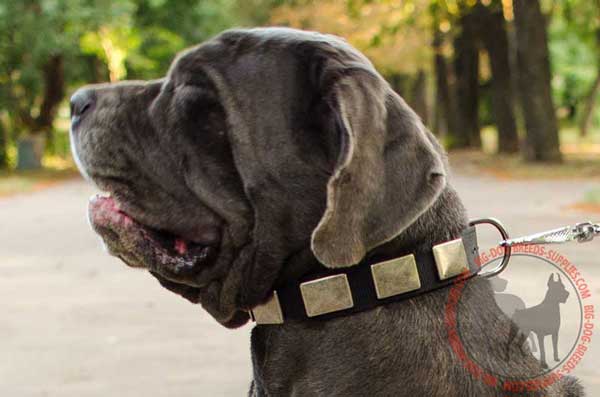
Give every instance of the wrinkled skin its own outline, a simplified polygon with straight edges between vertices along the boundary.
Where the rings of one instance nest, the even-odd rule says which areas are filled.
[[[304,272],[318,264],[310,252],[310,235],[322,214],[325,206],[325,187],[336,159],[335,136],[319,136],[319,121],[308,117],[314,92],[298,93],[304,108],[288,109],[299,117],[306,113],[306,122],[277,139],[294,139],[296,147],[277,144],[268,129],[253,131],[249,139],[263,140],[257,143],[237,142],[247,138],[228,124],[222,98],[209,75],[211,71],[197,58],[211,56],[212,46],[205,45],[189,50],[177,59],[164,79],[147,82],[124,82],[119,84],[90,86],[85,88],[93,103],[83,115],[74,119],[72,133],[73,150],[81,170],[103,191],[112,193],[112,200],[96,199],[90,205],[90,218],[94,228],[103,238],[110,252],[121,257],[128,265],[148,268],[164,286],[203,306],[220,322],[229,327],[239,326],[248,320],[247,310],[266,297],[286,261],[293,269],[296,256],[301,258],[298,272]],[[189,250],[186,259],[173,252],[174,238],[184,239]],[[112,210],[113,199],[127,222],[123,222]],[[194,254],[209,247],[208,261]],[[154,236],[156,230],[164,233]]]
[[[220,323],[232,329],[248,321],[247,311],[263,301],[272,290],[324,266],[332,268],[353,265],[366,258],[387,259],[430,248],[433,244],[458,237],[466,224],[466,215],[460,200],[446,182],[447,167],[443,150],[409,107],[388,86],[365,57],[337,38],[287,29],[232,30],[179,55],[163,80],[85,87],[72,97],[72,147],[81,172],[112,197],[96,197],[90,201],[89,216],[94,230],[101,235],[109,251],[131,266],[147,268],[164,287],[203,307]],[[291,322],[279,327],[259,326],[252,332],[254,378],[251,395],[506,395],[502,390],[487,387],[464,369],[449,347],[443,321],[447,290],[442,290],[369,311],[321,322]],[[493,302],[492,290],[486,280],[475,280],[467,289],[461,304],[467,334],[472,334],[470,352],[478,358],[520,376],[539,372],[539,364],[531,354],[515,347],[509,365],[503,360],[510,321]],[[528,395],[580,395],[579,387],[573,380]]]
[[[248,317],[234,306],[229,297],[223,299],[219,296],[234,260],[242,255],[245,246],[249,243],[252,220],[239,178],[231,158],[231,150],[227,141],[224,115],[211,87],[175,88],[176,82],[171,79],[142,83],[125,83],[117,85],[94,87],[95,102],[92,108],[72,130],[74,149],[85,174],[102,190],[111,193],[121,210],[136,221],[126,222],[102,218],[103,212],[89,212],[95,229],[104,239],[110,251],[132,266],[142,266],[154,272],[165,285],[176,289],[194,302],[206,301],[205,307],[220,321],[233,327],[242,323]],[[183,238],[197,248],[212,247],[218,254],[213,253],[209,261],[198,260],[192,252],[182,269],[172,266],[171,260],[177,255],[164,255],[162,260],[148,249],[161,249],[161,244],[153,244],[146,238],[134,234],[142,230],[131,226],[133,222]],[[203,111],[189,111],[196,106]]]

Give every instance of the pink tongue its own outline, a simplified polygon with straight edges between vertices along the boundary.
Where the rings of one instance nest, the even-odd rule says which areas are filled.
[[[186,253],[188,248],[187,245],[186,241],[182,240],[184,239],[177,238],[176,240],[175,238],[174,246],[175,250],[181,255],[185,254]]]

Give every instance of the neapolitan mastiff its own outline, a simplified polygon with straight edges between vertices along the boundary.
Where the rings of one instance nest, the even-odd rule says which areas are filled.
[[[500,383],[492,387],[471,372],[450,345],[444,312],[448,298],[448,287],[389,302],[383,298],[439,281],[425,275],[430,267],[426,259],[436,244],[457,239],[468,224],[461,202],[446,180],[447,168],[444,151],[415,114],[376,71],[370,61],[344,41],[332,36],[281,28],[230,30],[177,56],[165,79],[83,87],[72,96],[72,147],[81,172],[108,195],[92,198],[88,215],[94,228],[103,238],[109,251],[131,266],[146,268],[168,289],[205,308],[219,322],[230,329],[245,324],[254,310],[257,323],[251,338],[254,375],[250,393],[257,396],[506,396]],[[526,378],[541,371],[532,353],[515,346],[508,362],[505,353],[511,321],[496,306],[488,280],[476,277],[467,284],[460,300],[461,337],[473,362],[511,378]],[[575,396],[583,394],[575,379],[566,378],[518,395],[541,396]],[[361,311],[352,306],[369,302],[373,280],[380,277],[376,293],[382,304]],[[349,274],[348,269],[363,269],[377,263],[383,266],[368,273]],[[288,291],[287,296],[276,297],[272,291]],[[385,284],[388,277],[398,277],[398,283]],[[306,310],[298,315],[294,305]],[[363,290],[353,287],[360,280]]]

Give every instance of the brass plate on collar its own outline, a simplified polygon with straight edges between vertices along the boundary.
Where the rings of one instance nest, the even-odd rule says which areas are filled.
[[[378,299],[382,299],[419,289],[421,285],[416,262],[414,255],[410,254],[402,257],[371,265],[371,272]]]
[[[458,239],[436,245],[432,248],[440,279],[443,280],[456,276],[464,272],[469,270],[468,263],[464,246],[462,239]]]
[[[257,324],[283,324],[284,322],[283,316],[278,296],[276,291],[274,291],[272,297],[264,303],[255,307],[255,308],[251,310],[252,317],[253,317]]]
[[[312,317],[351,308],[354,304],[347,277],[345,274],[340,274],[305,282],[300,284],[300,288],[306,312],[308,317]]]

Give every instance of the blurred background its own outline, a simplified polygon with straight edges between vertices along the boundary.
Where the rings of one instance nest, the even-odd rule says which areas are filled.
[[[163,77],[175,53],[231,27],[279,25],[339,34],[367,55],[392,86],[410,104],[448,149],[454,172],[452,180],[464,199],[471,216],[494,216],[503,219],[513,234],[528,233],[600,217],[600,0],[121,0],[2,0],[0,8],[0,395],[31,396],[134,395],[244,395],[250,378],[248,327],[233,333],[220,328],[203,311],[162,290],[149,276],[123,267],[105,254],[85,221],[86,200],[95,191],[79,178],[70,155],[68,97],[82,84]],[[565,246],[564,251],[586,275],[596,303],[600,288],[598,240],[583,247]],[[600,393],[600,371],[591,364],[600,359],[600,348],[594,347],[576,371],[590,390]]]
[[[69,155],[68,131],[69,125],[68,98],[75,88],[84,84],[129,79],[149,79],[164,76],[176,52],[204,40],[225,29],[238,26],[281,25],[332,33],[342,36],[366,54],[395,89],[411,105],[450,151],[469,151],[460,157],[500,171],[513,171],[526,163],[547,163],[541,168],[553,176],[557,170],[570,171],[582,176],[598,176],[600,148],[600,109],[596,101],[600,91],[600,0],[545,0],[523,1],[501,0],[356,0],[291,1],[279,0],[17,0],[4,0],[0,5],[0,165],[4,181],[0,184],[0,195],[27,189],[29,185],[69,176],[73,168]],[[587,202],[600,202],[599,193],[592,191],[581,197]],[[39,169],[26,175],[12,172]],[[563,162],[564,167],[546,166]]]

